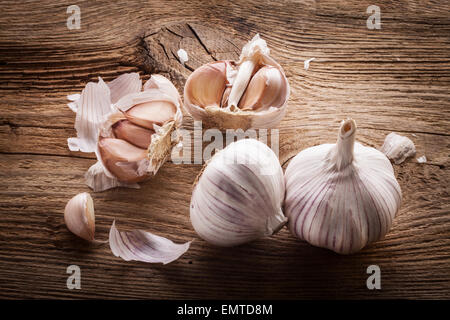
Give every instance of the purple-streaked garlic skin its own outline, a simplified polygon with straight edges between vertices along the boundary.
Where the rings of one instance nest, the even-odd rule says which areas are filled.
[[[191,200],[190,213],[191,223],[199,236],[210,243],[219,246],[227,247],[239,245],[274,234],[287,222],[282,210],[285,189],[284,184],[283,173],[277,157],[272,150],[262,143],[253,139],[245,139],[231,144],[216,154],[207,165],[194,188]]]
[[[228,129],[271,128],[276,126],[281,120],[285,114],[290,91],[289,84],[281,66],[270,57],[266,42],[257,35],[243,48],[240,61],[220,61],[207,64],[197,69],[189,76],[184,89],[184,108],[194,119],[203,121],[205,127],[216,127],[220,129]]]
[[[291,233],[315,246],[327,248],[341,254],[349,254],[359,251],[368,244],[384,237],[388,232],[401,205],[402,195],[391,164],[384,154],[373,148],[364,146],[355,142],[356,125],[353,120],[347,120],[342,123],[336,144],[324,144],[303,150],[289,163],[285,173],[286,187],[285,212],[289,220],[288,226]]]
[[[161,263],[166,264],[175,261],[189,249],[191,241],[181,244],[177,244],[166,238],[142,230],[120,231],[115,227],[115,220],[110,228],[109,239],[109,244],[112,252],[116,257],[120,257],[126,261],[138,261],[150,263]]]

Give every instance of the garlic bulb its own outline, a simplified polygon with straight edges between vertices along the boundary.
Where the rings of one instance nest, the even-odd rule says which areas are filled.
[[[285,113],[290,89],[289,84],[281,66],[270,57],[266,42],[257,35],[243,47],[239,61],[218,61],[204,65],[194,71],[187,80],[184,90],[184,106],[187,111],[196,120],[201,120],[205,122],[205,127],[216,127],[224,129],[272,128],[280,122]]]
[[[348,254],[358,251],[368,244],[381,238],[389,231],[393,219],[400,208],[402,196],[400,187],[395,177],[391,163],[384,154],[373,148],[364,146],[355,142],[356,123],[350,119],[342,122],[336,144],[324,144],[303,150],[290,162],[285,173],[286,181],[285,211],[289,221],[289,229],[296,236],[316,246],[327,248],[342,254]]]
[[[84,192],[76,195],[67,203],[65,208],[64,215],[65,224],[70,231],[76,235],[86,240],[90,241],[94,241],[95,229],[95,218],[93,201],[91,197],[88,193]]]
[[[98,84],[89,83],[79,97],[71,95],[71,99],[77,99],[69,104],[70,108],[77,113],[76,122],[77,138],[69,138],[69,148],[74,151],[95,152],[99,161],[89,169],[86,175],[87,184],[95,191],[101,191],[118,186],[136,187],[135,183],[140,182],[155,174],[170,154],[172,147],[178,143],[178,137],[176,131],[182,123],[181,100],[177,90],[169,80],[159,75],[153,75],[145,84],[142,91],[142,83],[137,73],[125,74],[107,84],[100,79]]]
[[[274,152],[263,143],[253,139],[245,139],[232,143],[224,149],[215,154],[204,169],[197,181],[191,198],[190,215],[192,225],[201,238],[213,244],[220,246],[233,246],[241,244],[263,237],[269,236],[280,230],[287,220],[282,211],[285,189],[282,169]]]

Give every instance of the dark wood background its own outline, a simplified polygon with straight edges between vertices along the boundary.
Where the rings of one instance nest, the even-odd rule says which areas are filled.
[[[0,242],[0,298],[293,298],[450,298],[449,134],[450,122],[450,3],[446,1],[312,1],[139,1],[0,1]],[[403,192],[403,205],[387,237],[352,256],[341,256],[296,240],[285,228],[274,237],[231,249],[214,248],[197,237],[189,221],[191,185],[202,166],[165,164],[155,178],[143,184],[140,190],[116,189],[94,195],[97,220],[97,238],[105,239],[114,218],[121,229],[142,228],[181,242],[195,239],[189,251],[177,261],[166,266],[124,261],[112,255],[108,246],[92,246],[73,236],[62,223],[65,203],[77,193],[89,190],[84,181],[84,172],[95,162],[94,155],[70,152],[65,141],[74,134],[74,115],[66,106],[66,95],[80,92],[86,83],[100,76],[109,81],[124,72],[139,72],[146,79],[153,71],[168,76],[182,93],[184,81],[193,69],[210,60],[236,58],[241,45],[258,32],[267,41],[273,56],[284,68],[292,89],[287,115],[280,125],[280,160],[285,167],[289,159],[305,147],[334,141],[340,120],[351,115],[358,123],[358,141],[378,148],[391,130],[407,136],[415,142],[418,156],[426,155],[428,162],[420,165],[413,158],[394,168]],[[380,265],[382,290],[371,291],[366,288],[366,268],[373,264]],[[73,3],[81,7],[81,30],[67,30],[67,7]],[[66,269],[71,263],[81,267],[81,290],[68,290]],[[381,8],[381,30],[370,30],[366,27],[367,7],[374,4]],[[188,51],[190,59],[185,68],[174,58],[179,47]],[[303,60],[316,58],[305,72]],[[185,128],[192,128],[192,120],[186,115]]]

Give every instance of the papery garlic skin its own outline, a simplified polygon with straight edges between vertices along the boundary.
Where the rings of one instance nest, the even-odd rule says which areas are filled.
[[[292,159],[285,172],[286,186],[285,212],[289,220],[289,228],[292,234],[316,246],[330,249],[341,254],[349,254],[359,251],[368,244],[384,237],[391,227],[393,220],[401,205],[402,194],[391,164],[384,154],[373,148],[364,146],[355,142],[356,124],[353,120],[345,120],[340,126],[337,144],[324,144],[306,149],[302,151]]]
[[[232,143],[224,149],[216,153],[204,169],[194,188],[191,200],[190,216],[193,227],[201,238],[215,245],[228,247],[242,244],[260,238],[270,236],[283,227],[287,220],[282,211],[285,189],[282,169],[274,152],[264,144],[254,139],[246,139]]]
[[[395,164],[399,164],[403,162],[408,158],[414,156],[416,152],[415,146],[411,139],[404,136],[399,135],[393,132],[387,135],[383,144],[380,150],[382,152],[390,159],[394,161]]]
[[[90,241],[94,241],[95,231],[95,218],[93,201],[91,197],[88,193],[84,192],[76,195],[67,203],[64,212],[64,217],[65,223],[67,227],[71,232],[80,237],[86,240]]]
[[[243,47],[239,61],[217,61],[201,66],[192,73],[187,80],[184,90],[184,109],[196,120],[204,121],[204,127],[215,127],[221,129],[228,129],[271,128],[276,126],[284,116],[290,92],[289,84],[281,66],[269,56],[269,50],[265,41],[257,35]]]

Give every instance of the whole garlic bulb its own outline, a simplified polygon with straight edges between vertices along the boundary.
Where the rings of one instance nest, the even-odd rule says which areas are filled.
[[[342,122],[338,135],[337,144],[324,144],[303,150],[291,161],[285,172],[286,186],[285,212],[289,219],[289,229],[296,236],[308,242],[313,245],[330,249],[338,253],[345,254],[356,252],[368,244],[381,238],[389,231],[393,219],[400,208],[402,196],[400,187],[394,175],[392,165],[385,155],[376,149],[355,143],[356,122],[350,119]]]
[[[269,56],[269,50],[265,41],[257,35],[243,47],[239,61],[218,61],[204,65],[194,71],[187,80],[184,90],[184,107],[195,120],[202,120],[206,127],[215,127],[222,129],[273,128],[281,121],[285,113],[290,90],[289,84],[281,66]]]
[[[263,237],[270,236],[283,227],[287,220],[282,211],[285,189],[282,169],[274,152],[263,143],[253,139],[247,139],[234,142],[214,155],[202,173],[195,186],[191,199],[190,216],[193,227],[201,238],[215,245],[222,246],[233,246],[241,244]]]

